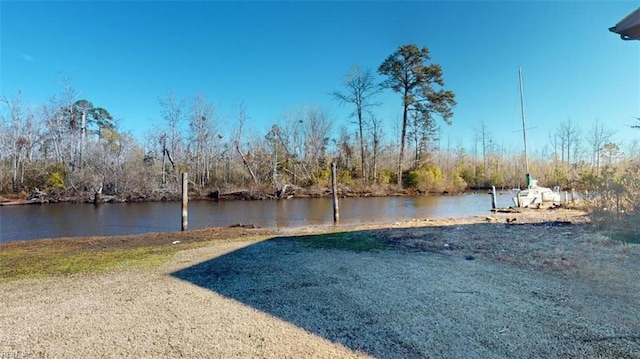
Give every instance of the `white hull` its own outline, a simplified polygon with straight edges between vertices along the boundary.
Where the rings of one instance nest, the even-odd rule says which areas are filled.
[[[538,187],[534,188],[530,188],[519,191],[513,199],[514,203],[517,207],[533,207],[541,205],[545,203],[557,203],[561,202],[561,195],[559,192],[555,192],[548,188],[544,187]]]

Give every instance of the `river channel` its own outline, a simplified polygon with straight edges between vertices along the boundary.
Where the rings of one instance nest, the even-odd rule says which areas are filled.
[[[142,203],[107,203],[102,205],[65,203],[37,205],[0,206],[0,242],[46,238],[119,235],[179,231],[181,226],[181,202],[146,202]],[[333,225],[331,199],[324,198],[272,201],[229,201],[225,202],[199,201],[189,201],[188,229],[227,226],[239,223],[274,228]],[[341,226],[369,223],[392,223],[400,220],[459,217],[490,214],[491,198],[485,193],[450,196],[390,197],[368,198],[346,198],[339,201]],[[510,196],[506,193],[497,197],[499,206],[509,206]]]

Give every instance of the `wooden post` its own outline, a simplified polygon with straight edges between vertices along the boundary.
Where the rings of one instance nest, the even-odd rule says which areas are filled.
[[[182,220],[181,231],[187,231],[188,227],[188,176],[186,172],[182,174]]]
[[[102,199],[101,195],[103,186],[102,187],[102,183],[100,187],[96,192],[95,190],[94,197],[94,205],[97,205],[102,203]]]
[[[574,203],[576,202],[576,193],[575,188],[572,188],[571,191],[571,202]]]
[[[336,165],[332,161],[331,166],[331,177],[332,183],[333,205],[333,216],[334,224],[337,224],[339,221],[339,210],[338,197],[337,190],[336,169]]]
[[[495,186],[492,186],[492,209],[496,209],[497,207],[496,189]]]

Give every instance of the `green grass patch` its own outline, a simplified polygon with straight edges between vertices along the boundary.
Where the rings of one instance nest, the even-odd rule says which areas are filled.
[[[60,250],[60,248],[39,248],[35,250],[15,249],[3,250],[0,254],[0,277],[4,280],[12,280],[26,278],[39,278],[57,275],[67,275],[81,273],[99,272],[118,269],[137,268],[147,268],[156,266],[168,261],[178,248],[168,246],[121,248],[76,251],[72,249],[66,250]]]
[[[334,249],[356,251],[360,252],[367,251],[377,251],[389,249],[389,244],[371,235],[364,232],[337,232],[315,235],[311,235],[291,237],[292,239],[309,247],[319,249]]]
[[[640,244],[640,232],[636,231],[628,230],[627,231],[621,230],[617,230],[612,233],[611,236],[612,239],[617,240],[624,242],[628,244]]]
[[[152,233],[130,236],[85,237],[0,243],[0,281],[6,281],[27,278],[39,278],[60,275],[101,272],[112,270],[123,270],[133,268],[153,268],[169,261],[175,253],[182,250],[214,245],[214,243],[221,241],[256,240],[265,239],[272,234],[267,231],[259,231],[240,228],[210,228],[195,231],[181,232]],[[180,241],[177,245],[171,244],[175,241]]]

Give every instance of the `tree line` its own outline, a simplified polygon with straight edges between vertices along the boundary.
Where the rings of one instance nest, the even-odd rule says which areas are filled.
[[[333,120],[322,107],[304,106],[288,110],[262,134],[250,128],[250,112],[243,103],[237,103],[232,118],[223,118],[212,101],[203,94],[181,99],[170,93],[159,99],[161,119],[140,139],[120,130],[116,117],[99,104],[80,98],[69,83],[65,83],[61,93],[36,107],[27,106],[20,92],[11,98],[3,97],[0,127],[0,193],[27,193],[37,188],[59,197],[99,193],[131,199],[178,192],[181,172],[188,172],[194,190],[225,192],[242,189],[259,193],[282,193],[289,187],[322,194],[329,181],[329,163],[335,161],[342,189],[357,192],[412,190],[419,192],[455,192],[491,186],[510,188],[524,186],[524,161],[521,151],[506,149],[496,144],[484,120],[476,125],[473,143],[453,147],[439,140],[439,123],[450,124],[456,103],[454,93],[446,89],[442,67],[432,62],[428,48],[403,44],[384,60],[376,71],[355,66],[346,73],[342,87],[332,92],[335,103],[352,109],[351,119]],[[613,140],[613,131],[597,120],[590,127],[567,119],[548,135],[548,144],[529,160],[531,171],[541,184],[585,188],[608,176],[619,176],[638,163],[638,142],[623,147]],[[384,132],[383,119],[376,111],[380,104],[378,96],[383,91],[395,92],[402,107],[396,138]]]

